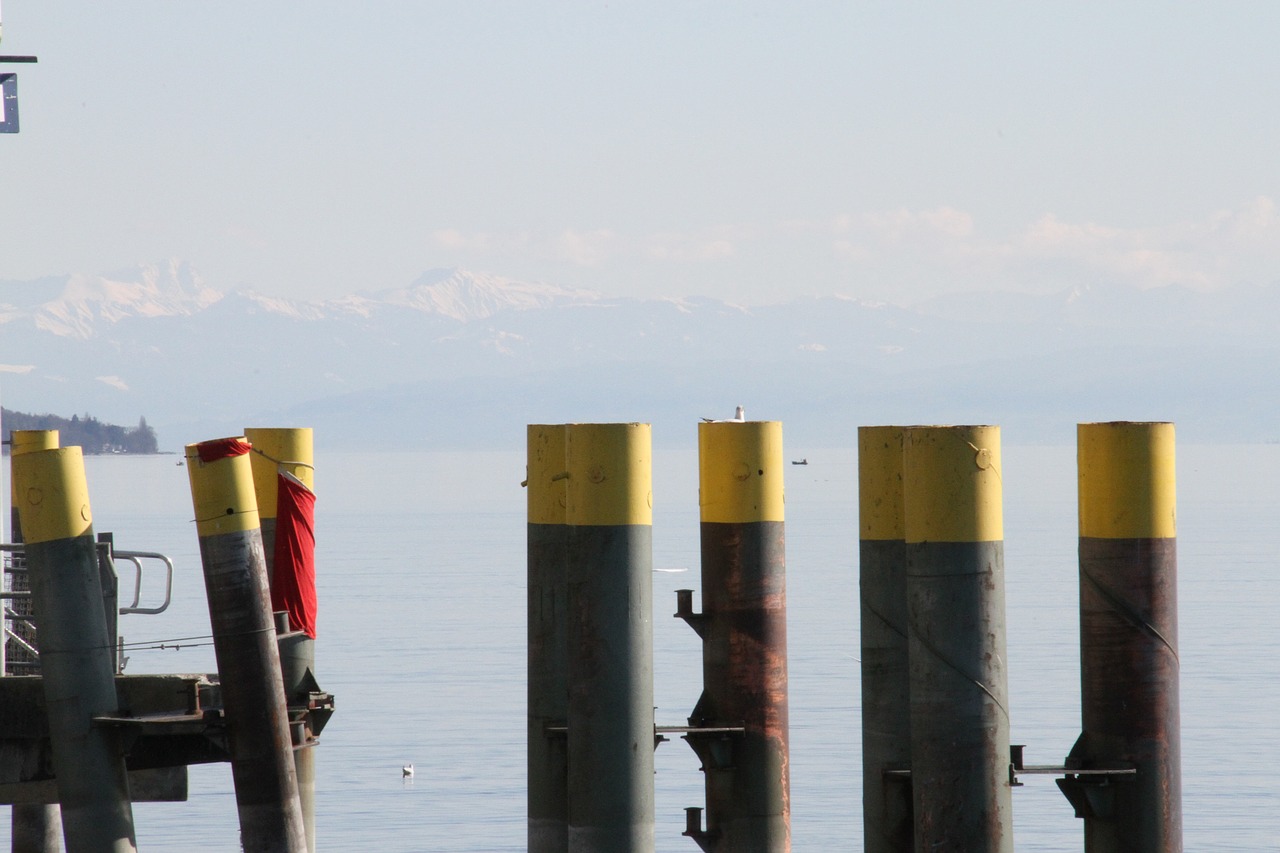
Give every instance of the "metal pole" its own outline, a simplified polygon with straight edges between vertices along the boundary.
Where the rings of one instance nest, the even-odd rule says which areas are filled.
[[[568,718],[567,643],[567,542],[566,510],[567,492],[566,427],[562,425],[529,425],[527,432],[527,542],[528,736],[527,759],[528,793],[528,850],[532,853],[561,853],[568,848],[568,753],[564,729]]]
[[[864,850],[868,853],[910,853],[914,846],[911,778],[903,772],[911,767],[910,689],[907,599],[906,547],[903,514],[903,427],[892,426],[859,427],[860,600]]]
[[[1154,853],[1180,853],[1182,845],[1179,686],[1177,640],[1175,478],[1174,426],[1169,423],[1097,423],[1078,425],[1079,543],[1082,733],[1066,761],[1068,768],[1136,767],[1136,776],[1113,780],[1109,785],[1089,785],[1086,777],[1070,775],[1059,783],[1084,820],[1086,852],[1103,853],[1138,850]]]
[[[273,609],[278,609],[274,582],[280,472],[285,472],[297,478],[308,489],[314,492],[314,440],[311,428],[246,428],[245,436],[253,448],[250,464],[259,511],[268,584],[272,591]],[[294,749],[295,770],[306,835],[308,853],[316,853],[315,814],[315,748]],[[291,695],[292,689],[301,683],[308,670],[315,675],[315,647],[313,638],[291,632],[282,655],[283,676],[288,700],[301,698]]]
[[[741,733],[691,732],[685,736],[701,760],[705,777],[707,830],[689,833],[705,851],[777,853],[790,850],[790,811],[782,424],[777,422],[705,423],[698,424],[701,563],[703,612],[697,623],[703,642],[703,692],[688,721],[692,728],[742,728]]]
[[[231,765],[241,829],[241,843],[245,853],[301,853],[306,850],[306,838],[293,759],[278,648],[271,613],[260,529],[246,442],[237,437],[187,445],[186,454],[225,712],[231,732]]]
[[[58,853],[62,848],[61,840],[63,832],[60,807],[56,804],[16,804],[12,806],[11,823],[11,853]],[[11,480],[11,500],[10,504],[12,543],[24,542],[19,515],[19,505],[16,482],[13,477],[12,459],[22,453],[58,448],[60,433],[56,430],[15,430],[10,433]],[[31,600],[21,602],[16,599],[12,602],[13,609],[26,615],[31,615]],[[0,651],[0,674],[7,675],[7,655]],[[0,647],[7,647],[7,636],[0,628]],[[28,588],[24,580],[20,588]],[[7,628],[7,618],[2,624]]]
[[[654,847],[654,750],[652,634],[652,463],[649,424],[569,424],[566,439],[568,480],[566,520],[569,527],[568,582],[568,724],[569,816],[568,849],[574,853],[650,853]]]
[[[904,522],[906,543],[911,722],[911,769],[916,850],[931,853],[1013,853],[1005,630],[1000,428],[992,426],[909,427],[904,434]]]
[[[115,687],[114,638],[108,636],[88,492],[80,447],[21,453],[13,460],[34,610],[40,617],[41,670],[66,847],[69,853],[133,853],[136,845],[123,748],[117,731],[94,724],[93,717],[120,713]]]

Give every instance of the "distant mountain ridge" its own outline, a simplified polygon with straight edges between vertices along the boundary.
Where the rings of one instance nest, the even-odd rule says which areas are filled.
[[[166,448],[276,418],[335,432],[378,430],[401,446],[488,446],[518,442],[524,423],[582,420],[641,420],[672,425],[746,404],[749,417],[783,420],[791,433],[849,446],[857,424],[905,422],[991,422],[1032,427],[1042,441],[1088,419],[1171,419],[1199,432],[1224,430],[1243,439],[1280,436],[1269,386],[1280,361],[1280,288],[1242,286],[1211,294],[1175,287],[1141,291],[1100,282],[1049,295],[976,293],[941,296],[909,307],[842,296],[798,299],[772,306],[745,306],[710,298],[625,298],[457,269],[429,270],[408,285],[311,301],[216,289],[188,263],[175,260],[99,276],[79,274],[28,281],[0,281],[0,395],[9,407],[40,411],[91,411],[124,423],[146,412]]]

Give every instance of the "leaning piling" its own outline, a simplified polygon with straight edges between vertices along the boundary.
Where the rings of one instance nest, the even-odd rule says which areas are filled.
[[[245,853],[305,853],[307,843],[292,752],[278,648],[271,611],[258,512],[247,453],[250,445],[238,437],[187,445],[186,454],[224,706],[230,730],[232,773],[241,828],[241,842]]]

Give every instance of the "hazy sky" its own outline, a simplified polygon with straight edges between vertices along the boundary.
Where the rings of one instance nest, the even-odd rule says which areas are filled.
[[[407,284],[426,268],[451,266],[636,296],[711,294],[753,303],[830,292],[897,301],[974,288],[1045,290],[1112,281],[1154,286],[1178,281],[1200,287],[1280,281],[1280,3],[1138,2],[511,2],[244,2],[4,0],[2,54],[38,54],[40,64],[0,66],[19,75],[22,133],[0,136],[0,280],[110,270],[173,257],[191,261],[213,287],[317,298]]]

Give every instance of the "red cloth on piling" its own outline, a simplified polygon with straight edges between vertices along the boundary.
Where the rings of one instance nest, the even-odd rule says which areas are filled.
[[[236,457],[248,453],[251,448],[251,444],[238,438],[226,438],[202,442],[195,445],[201,462],[208,463],[226,458]]]
[[[287,611],[291,629],[303,631],[312,639],[316,639],[317,603],[314,555],[315,546],[314,523],[315,494],[294,476],[281,472],[278,478],[278,499],[271,598],[273,611]]]

